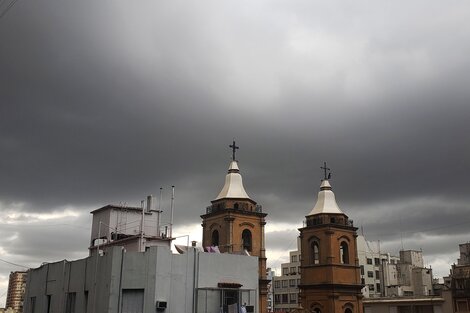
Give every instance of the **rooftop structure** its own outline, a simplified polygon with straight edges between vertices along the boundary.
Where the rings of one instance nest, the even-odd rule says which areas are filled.
[[[93,215],[90,245],[89,249],[91,254],[95,253],[98,248],[103,251],[112,246],[123,246],[129,251],[145,251],[145,247],[156,246],[170,246],[169,229],[170,225],[161,226],[160,221],[160,210],[154,210],[152,203],[152,197],[148,196],[146,201],[142,201],[142,206],[138,207],[115,205],[107,205],[95,210],[90,213]]]

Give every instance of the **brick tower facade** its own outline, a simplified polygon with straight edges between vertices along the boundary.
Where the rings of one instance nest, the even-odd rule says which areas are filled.
[[[267,214],[262,212],[262,207],[250,198],[244,189],[237,161],[234,156],[229,168],[224,187],[215,200],[211,201],[211,205],[206,210],[206,214],[201,215],[203,231],[203,247],[218,246],[221,253],[242,253],[245,249],[250,255],[259,257],[259,304],[258,308],[260,313],[267,313],[267,286],[268,282],[266,274],[265,238],[264,236],[265,218]]]
[[[360,276],[356,240],[356,232],[357,228],[353,226],[353,222],[338,207],[330,184],[325,174],[325,178],[322,182],[316,205],[306,218],[305,227],[300,229],[301,251],[301,277],[300,292],[302,306],[306,312],[321,313],[363,313],[363,309]]]

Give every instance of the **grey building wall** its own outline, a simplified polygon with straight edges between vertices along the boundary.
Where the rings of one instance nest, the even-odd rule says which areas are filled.
[[[240,294],[240,300],[256,307],[258,290],[258,261],[256,257],[236,255],[203,253],[191,248],[186,254],[173,254],[168,247],[150,247],[144,252],[126,252],[120,247],[113,247],[100,257],[94,255],[84,259],[70,262],[65,260],[60,262],[46,264],[29,272],[25,300],[25,313],[118,313],[122,312],[123,296],[129,292],[143,292],[143,313],[156,312],[156,301],[163,301],[167,303],[167,309],[161,312],[191,313],[196,306],[201,309],[196,312],[219,313],[221,296],[224,291],[219,287],[219,283],[236,283],[242,286],[238,290]],[[213,305],[197,305],[199,290],[211,290],[208,300],[206,291],[205,302],[209,301]]]

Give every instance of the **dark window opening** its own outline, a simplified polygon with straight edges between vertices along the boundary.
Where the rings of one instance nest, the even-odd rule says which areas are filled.
[[[245,229],[242,233],[242,239],[243,249],[244,249],[251,252],[252,250],[252,236],[251,232],[247,229]]]
[[[340,246],[340,259],[342,264],[349,264],[349,256],[348,245],[346,242],[342,242]]]
[[[234,209],[239,209],[239,204],[237,203],[234,204]]]
[[[66,306],[66,313],[75,313],[76,294],[75,292],[74,292],[70,293],[67,293]]]
[[[36,313],[36,297],[31,297],[30,300],[31,309],[31,313]]]
[[[212,233],[212,246],[219,246],[219,234],[218,230],[214,230]]]
[[[353,313],[351,309],[350,308],[346,308],[344,312],[345,313]]]
[[[49,313],[50,313],[51,307],[51,295],[47,295],[47,308],[46,312]]]

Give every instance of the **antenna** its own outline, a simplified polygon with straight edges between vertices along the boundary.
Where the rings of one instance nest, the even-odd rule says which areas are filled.
[[[145,220],[144,222],[145,215],[145,211],[144,206],[145,200],[142,200],[141,203],[142,214],[141,225],[141,252],[145,250],[144,248],[143,250],[143,244],[144,230]]]
[[[400,229],[401,245],[401,250],[404,251],[403,235],[402,228],[402,219],[400,216]]]
[[[160,187],[160,191],[159,204],[157,214],[157,235],[159,236],[161,235],[160,230],[160,215],[162,212],[161,208],[162,198],[162,187]]]
[[[173,219],[174,204],[175,192],[175,186],[171,186],[172,188],[171,204],[170,215],[170,224],[169,237],[172,238]]]

